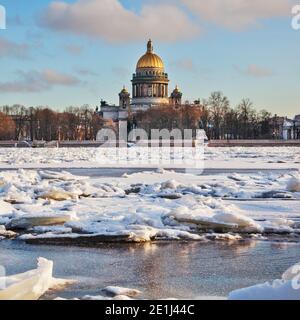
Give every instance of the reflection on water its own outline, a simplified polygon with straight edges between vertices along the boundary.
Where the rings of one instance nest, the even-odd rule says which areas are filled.
[[[215,242],[210,243],[190,242],[169,242],[159,243],[107,245],[97,248],[57,247],[49,246],[31,246],[15,241],[1,241],[0,246],[0,263],[6,267],[8,274],[18,273],[36,267],[36,257],[41,256],[54,261],[54,276],[80,280],[77,284],[68,288],[63,292],[48,294],[46,298],[52,298],[58,295],[64,297],[80,297],[87,294],[94,295],[101,294],[101,288],[110,285],[129,287],[139,289],[144,293],[143,297],[148,298],[193,298],[199,296],[227,296],[228,292],[235,289],[279,278],[284,271],[292,265],[300,261],[300,244],[282,244],[267,242],[246,241],[241,243]]]

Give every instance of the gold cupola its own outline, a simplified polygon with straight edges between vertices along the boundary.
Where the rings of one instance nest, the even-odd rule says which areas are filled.
[[[162,59],[157,55],[153,52],[153,45],[151,40],[149,40],[147,44],[147,51],[138,61],[136,69],[138,70],[143,69],[147,69],[151,68],[164,70],[164,64]]]

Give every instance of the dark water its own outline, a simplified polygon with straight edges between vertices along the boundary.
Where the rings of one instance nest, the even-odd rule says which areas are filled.
[[[206,244],[195,242],[172,242],[135,245],[107,245],[97,248],[57,247],[49,246],[30,246],[17,241],[0,241],[0,264],[6,268],[8,274],[20,273],[36,267],[36,258],[41,256],[54,261],[54,277],[75,279],[80,282],[59,292],[48,293],[44,298],[53,298],[58,296],[67,298],[101,294],[101,288],[111,285],[140,289],[143,293],[142,298],[194,298],[204,296],[226,296],[232,290],[278,278],[287,268],[300,261],[300,244],[263,242],[250,242],[241,244],[215,243]]]

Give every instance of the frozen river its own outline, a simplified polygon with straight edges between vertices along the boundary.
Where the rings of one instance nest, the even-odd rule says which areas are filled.
[[[212,243],[184,242],[151,243],[135,245],[106,245],[96,248],[62,247],[44,246],[32,246],[16,241],[1,241],[0,246],[0,263],[12,274],[35,268],[37,258],[41,256],[54,261],[54,276],[75,279],[79,282],[67,288],[63,291],[49,293],[43,298],[50,299],[58,296],[67,298],[80,297],[87,295],[101,295],[101,288],[112,285],[140,289],[143,293],[142,298],[195,298],[211,296],[226,297],[231,290],[252,285],[281,277],[282,273],[292,265],[300,261],[300,244],[253,241],[249,242],[231,244],[219,242]]]
[[[280,278],[284,271],[300,261],[300,167],[299,148],[225,148],[206,150],[204,172],[185,172],[180,169],[172,171],[154,168],[136,168],[100,167],[95,161],[96,149],[11,150],[0,150],[0,240],[0,262],[10,275],[36,268],[36,261],[39,256],[54,261],[54,276],[79,281],[60,292],[49,292],[42,298],[80,298],[86,295],[102,295],[101,289],[107,286],[127,287],[140,290],[143,294],[138,298],[177,298],[226,297],[233,290]],[[103,241],[117,237],[120,241],[137,243],[109,244],[99,244],[99,236]],[[87,239],[86,248],[69,246],[65,243],[81,245]],[[14,240],[3,239],[11,236],[11,230],[15,231]],[[60,242],[63,246],[50,246]],[[36,244],[30,246],[25,241]]]

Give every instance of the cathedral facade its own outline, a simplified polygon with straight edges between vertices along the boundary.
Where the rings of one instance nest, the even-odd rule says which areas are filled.
[[[98,111],[102,116],[104,120],[111,120],[115,122],[127,120],[129,116],[139,111],[146,111],[153,107],[176,106],[181,105],[182,95],[177,85],[169,97],[169,80],[168,75],[165,71],[164,62],[158,55],[154,53],[152,41],[150,39],[147,44],[147,52],[137,61],[136,70],[132,78],[132,96],[124,86],[122,90],[119,94],[119,106],[109,105],[105,102],[101,100],[101,105]]]

